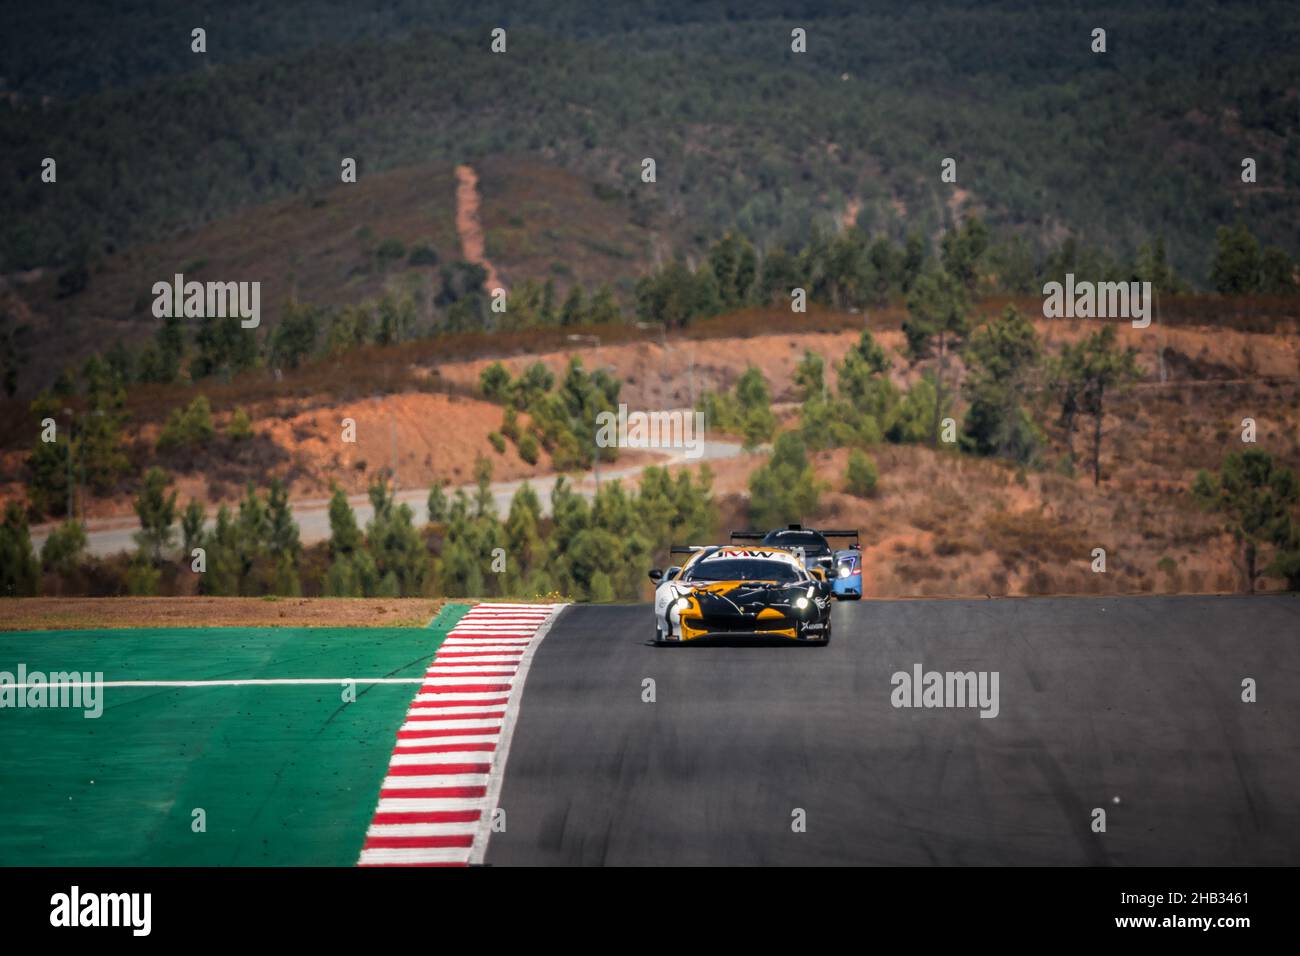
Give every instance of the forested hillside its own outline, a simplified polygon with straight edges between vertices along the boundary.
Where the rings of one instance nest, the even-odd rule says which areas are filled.
[[[1195,285],[1208,287],[1214,228],[1244,219],[1259,239],[1296,255],[1300,211],[1300,15],[1293,4],[1095,4],[1087,13],[1047,10],[1031,4],[668,3],[630,6],[572,0],[566,3],[390,4],[381,12],[347,3],[228,3],[204,17],[166,3],[58,6],[8,15],[0,43],[5,70],[0,122],[0,272],[91,262],[108,252],[168,237],[259,202],[321,190],[338,182],[341,158],[356,157],[362,176],[419,163],[453,163],[502,154],[567,168],[626,198],[639,225],[682,237],[680,253],[697,253],[730,228],[741,231],[761,250],[805,238],[811,227],[852,217],[871,235],[934,234],[968,211],[978,213],[996,232],[1019,231],[1033,250],[1056,247],[1067,235],[1127,258],[1142,244],[1163,238],[1172,264]],[[489,52],[489,30],[508,28],[508,52]],[[190,29],[208,30],[208,53],[190,53]],[[1241,158],[1257,159],[1258,183],[1241,183]],[[41,183],[41,160],[58,160],[58,183]],[[939,181],[944,156],[957,161],[956,186]],[[1107,53],[1090,52],[1092,28],[1107,29]],[[791,53],[790,33],[806,28],[808,53]],[[657,183],[639,178],[644,157],[657,160]]]

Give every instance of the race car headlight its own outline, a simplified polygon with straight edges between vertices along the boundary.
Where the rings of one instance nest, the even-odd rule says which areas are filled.
[[[795,600],[794,604],[797,609],[802,610],[806,609],[809,605],[809,599],[803,596],[800,596]]]
[[[850,568],[848,564],[841,564],[838,570],[838,577],[843,578],[847,578],[850,574]]]
[[[676,601],[676,606],[679,611],[683,611],[689,608],[691,605],[690,598],[682,597]]]

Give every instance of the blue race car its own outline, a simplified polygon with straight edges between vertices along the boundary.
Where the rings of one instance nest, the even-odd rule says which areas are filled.
[[[859,600],[862,596],[862,570],[861,553],[858,546],[846,549],[841,549],[834,552],[834,568],[831,579],[835,598],[842,600]]]

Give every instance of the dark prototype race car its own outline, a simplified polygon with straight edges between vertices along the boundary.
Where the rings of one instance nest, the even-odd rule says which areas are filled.
[[[732,542],[751,540],[759,541],[762,545],[788,550],[802,555],[808,568],[819,568],[832,580],[838,572],[838,557],[848,549],[843,549],[839,552],[834,551],[827,538],[843,538],[852,539],[851,548],[858,548],[858,532],[854,530],[810,529],[798,524],[791,524],[786,527],[765,532],[756,530],[732,531],[731,537]],[[841,596],[837,589],[836,596]]]
[[[655,599],[656,643],[716,642],[748,643],[762,640],[827,645],[831,636],[831,583],[821,568],[809,569],[801,555],[773,547],[712,547],[673,549],[677,553],[690,552],[691,557],[683,566],[649,572],[657,585]]]

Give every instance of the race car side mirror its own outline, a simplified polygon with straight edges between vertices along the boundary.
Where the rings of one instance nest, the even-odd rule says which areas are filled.
[[[653,581],[658,582],[663,578],[663,571],[660,569],[651,569],[648,573],[649,578]]]

